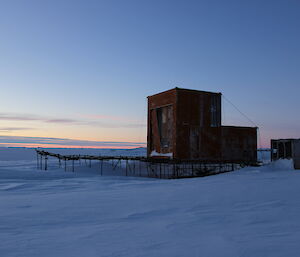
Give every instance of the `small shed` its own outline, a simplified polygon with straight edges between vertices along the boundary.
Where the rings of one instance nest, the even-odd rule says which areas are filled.
[[[178,88],[174,88],[148,97],[148,136],[147,141],[148,157],[172,158],[176,159],[185,160],[226,161],[234,161],[257,162],[257,128],[249,127],[221,126],[221,93],[210,92]]]
[[[300,169],[300,139],[272,139],[271,142],[271,159],[272,161],[280,159],[293,159],[295,169]]]

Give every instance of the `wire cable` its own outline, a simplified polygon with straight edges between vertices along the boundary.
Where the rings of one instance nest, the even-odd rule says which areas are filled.
[[[258,144],[260,149],[262,149],[261,140],[261,135],[260,130],[256,123],[245,114],[235,105],[227,98],[222,94],[222,97],[231,105],[245,118],[252,124],[257,128],[258,136]],[[264,163],[264,157],[262,153],[262,160]]]

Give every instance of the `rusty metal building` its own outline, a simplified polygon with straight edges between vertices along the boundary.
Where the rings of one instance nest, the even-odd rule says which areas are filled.
[[[234,161],[257,162],[257,128],[252,127],[221,126],[221,93],[216,93],[178,88],[174,88],[148,97],[148,125],[147,148],[148,157],[166,157],[183,160],[226,161]]]
[[[300,169],[300,139],[278,139],[276,140],[272,139],[271,142],[271,160],[274,161],[280,159],[293,159],[295,169]]]

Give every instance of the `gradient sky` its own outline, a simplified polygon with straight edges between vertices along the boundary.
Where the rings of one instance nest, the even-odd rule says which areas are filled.
[[[74,139],[65,144],[61,141],[61,145],[86,146],[100,146],[99,142],[94,144],[87,141],[99,141],[122,142],[127,148],[146,141],[146,96],[175,87],[221,92],[260,128],[261,146],[269,146],[269,138],[300,137],[300,0],[281,0],[247,0],[168,1],[144,0],[135,1],[67,0],[0,0],[0,145],[32,145],[45,143],[44,136],[57,143],[57,138]],[[223,124],[253,126],[224,99],[223,104]]]

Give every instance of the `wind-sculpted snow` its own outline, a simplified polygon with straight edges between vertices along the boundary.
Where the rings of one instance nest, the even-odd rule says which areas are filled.
[[[91,168],[84,165],[76,167],[75,173],[58,168],[56,159],[50,163],[49,171],[36,170],[35,152],[31,149],[9,149],[1,148],[0,156],[0,256],[8,257],[13,256],[56,256],[116,256],[145,257],[149,256],[254,257],[267,257],[299,256],[300,220],[300,172],[293,170],[291,162],[285,159],[267,166],[246,168],[238,171],[209,177],[174,180],[161,180],[118,176],[123,173],[112,169],[109,163],[105,165],[105,176],[100,177],[98,164],[94,163]],[[73,152],[64,148],[64,153]],[[123,152],[119,150],[118,155]]]

